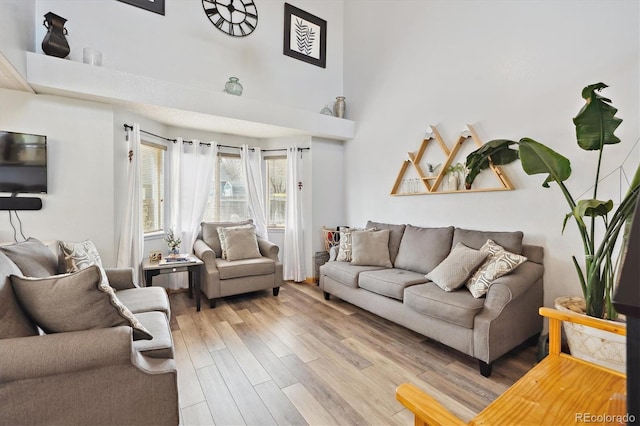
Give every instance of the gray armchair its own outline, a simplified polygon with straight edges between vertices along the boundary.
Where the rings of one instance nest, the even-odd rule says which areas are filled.
[[[258,248],[261,256],[238,260],[226,260],[222,258],[222,250],[217,228],[251,224],[251,220],[237,223],[223,222],[202,222],[201,231],[194,245],[194,254],[204,262],[204,270],[202,276],[201,289],[209,301],[210,307],[215,308],[215,299],[228,296],[262,290],[272,289],[274,297],[278,295],[279,289],[283,282],[283,271],[282,263],[278,260],[279,247],[272,243],[259,237],[257,239]]]

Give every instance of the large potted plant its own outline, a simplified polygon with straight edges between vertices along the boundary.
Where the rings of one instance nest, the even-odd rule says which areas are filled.
[[[611,105],[611,101],[597,93],[608,86],[600,82],[583,88],[582,95],[586,102],[573,121],[575,126],[577,142],[581,149],[594,152],[597,156],[592,199],[576,200],[564,183],[571,176],[571,165],[568,159],[546,146],[529,138],[523,138],[519,141],[505,140],[492,140],[467,156],[466,165],[468,172],[464,183],[468,189],[479,173],[491,165],[504,165],[519,159],[524,170],[528,175],[547,174],[542,186],[548,188],[552,182],[558,185],[567,202],[569,209],[562,226],[563,231],[569,219],[573,219],[578,229],[584,249],[584,258],[582,262],[572,256],[584,300],[582,306],[586,315],[614,321],[617,316],[612,301],[617,265],[616,258],[625,229],[625,225],[632,217],[640,189],[640,164],[636,170],[627,193],[616,209],[612,200],[603,201],[598,199],[600,171],[605,146],[620,143],[620,139],[613,134],[623,120],[615,116],[617,109]],[[575,298],[566,298],[555,303],[566,301],[575,302]],[[569,336],[570,347],[574,356],[574,347]],[[608,350],[619,353],[619,349]],[[576,310],[575,303],[571,310]],[[610,351],[606,357],[612,356]]]

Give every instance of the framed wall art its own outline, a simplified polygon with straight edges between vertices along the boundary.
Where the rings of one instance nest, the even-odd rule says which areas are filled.
[[[326,69],[326,40],[327,22],[320,18],[293,6],[285,2],[284,15],[284,35],[283,54]]]
[[[165,0],[117,0],[149,11],[157,13],[161,15],[165,15]]]

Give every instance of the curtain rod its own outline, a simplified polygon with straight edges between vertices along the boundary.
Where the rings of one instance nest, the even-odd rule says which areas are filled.
[[[173,139],[158,135],[141,129],[140,132],[174,143],[177,143],[177,139]],[[242,150],[241,149],[243,148],[236,146],[225,145],[221,144],[217,144],[217,148],[218,147]],[[278,149],[263,149],[262,152],[267,152],[286,151],[288,148],[282,148]],[[130,125],[125,123],[124,126],[125,130],[133,130],[133,127]],[[206,146],[210,147],[212,143],[199,142],[200,146]],[[190,140],[183,140],[183,143],[186,143],[192,145],[194,141]],[[310,150],[309,146],[302,148],[298,148],[298,151]],[[251,151],[254,151],[254,148],[251,148]]]

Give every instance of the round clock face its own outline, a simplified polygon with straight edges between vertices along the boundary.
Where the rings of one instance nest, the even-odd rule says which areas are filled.
[[[218,29],[231,36],[238,37],[243,37],[252,33],[256,28],[258,21],[258,14],[256,6],[252,0],[202,0],[204,10],[208,18]]]

